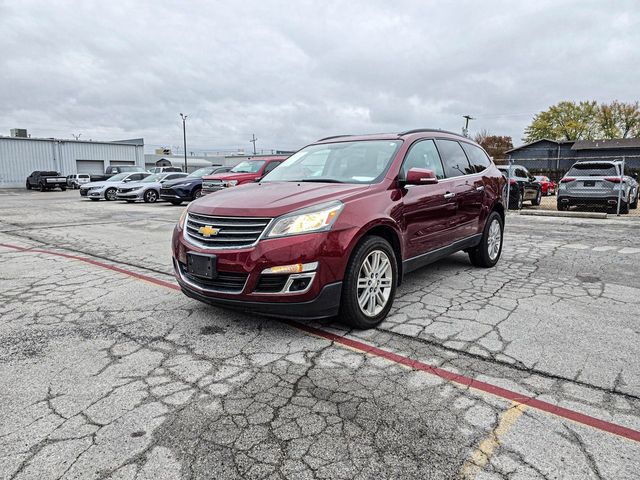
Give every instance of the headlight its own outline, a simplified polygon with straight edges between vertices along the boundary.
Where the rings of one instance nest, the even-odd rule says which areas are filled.
[[[180,184],[174,185],[171,187],[176,188],[188,187],[192,185],[189,183],[182,183]]]
[[[344,206],[342,202],[336,201],[311,207],[279,217],[274,223],[265,237],[269,238],[330,230],[337,219]]]
[[[238,181],[236,180],[230,180],[226,182],[225,182],[228,187],[233,187],[237,185]]]
[[[134,191],[139,190],[143,188],[143,186],[136,186],[138,187],[134,187],[130,190]]]
[[[187,212],[188,208],[185,208],[179,217],[178,226],[180,229],[184,229],[184,225],[187,214]]]

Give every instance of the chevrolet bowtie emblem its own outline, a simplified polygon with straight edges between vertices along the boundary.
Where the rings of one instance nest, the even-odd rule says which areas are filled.
[[[207,225],[206,225],[199,228],[198,231],[201,235],[208,238],[209,237],[217,235],[220,230],[219,228],[215,228],[211,226]]]

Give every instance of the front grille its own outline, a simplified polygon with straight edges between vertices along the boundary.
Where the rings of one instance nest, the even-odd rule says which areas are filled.
[[[265,275],[261,275],[257,284],[254,290],[259,293],[276,293],[282,291],[284,288],[289,276],[288,274],[281,275],[273,274]]]
[[[234,248],[250,246],[257,241],[271,220],[269,218],[235,217],[211,216],[189,213],[187,217],[185,228],[185,235],[197,244],[211,248]],[[208,229],[217,229],[217,232],[207,237],[199,231],[203,227],[211,227]]]
[[[219,271],[215,279],[208,279],[195,276],[187,272],[184,265],[180,264],[179,266],[182,276],[190,282],[199,287],[206,290],[214,290],[223,293],[241,293],[247,280],[248,274],[246,273],[225,272]]]

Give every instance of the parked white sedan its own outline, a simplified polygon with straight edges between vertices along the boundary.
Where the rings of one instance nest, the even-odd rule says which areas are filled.
[[[92,182],[85,184],[80,187],[80,196],[89,198],[92,200],[96,201],[104,198],[109,201],[117,200],[117,189],[122,185],[133,182],[137,182],[151,175],[149,172],[123,172],[113,176],[104,181],[96,182]]]

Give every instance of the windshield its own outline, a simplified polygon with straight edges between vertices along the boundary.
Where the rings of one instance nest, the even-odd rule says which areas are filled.
[[[230,172],[235,173],[255,173],[259,172],[263,165],[264,165],[265,161],[244,161],[239,164],[231,169]]]
[[[123,180],[131,174],[129,173],[120,173],[108,178],[109,183],[110,182],[122,181]]]
[[[207,175],[211,174],[217,167],[205,167],[196,170],[189,174],[188,177],[195,178],[200,178]]]
[[[618,176],[619,172],[614,163],[579,163],[573,165],[566,175],[570,177],[583,176]]]
[[[266,182],[289,181],[339,183],[354,183],[369,184],[379,181],[389,168],[392,159],[401,143],[399,140],[370,140],[368,141],[342,142],[329,144],[313,145],[305,148],[290,157],[262,180]]]
[[[164,178],[167,174],[165,173],[157,173],[146,177],[139,182],[143,183],[147,183],[158,182]]]

